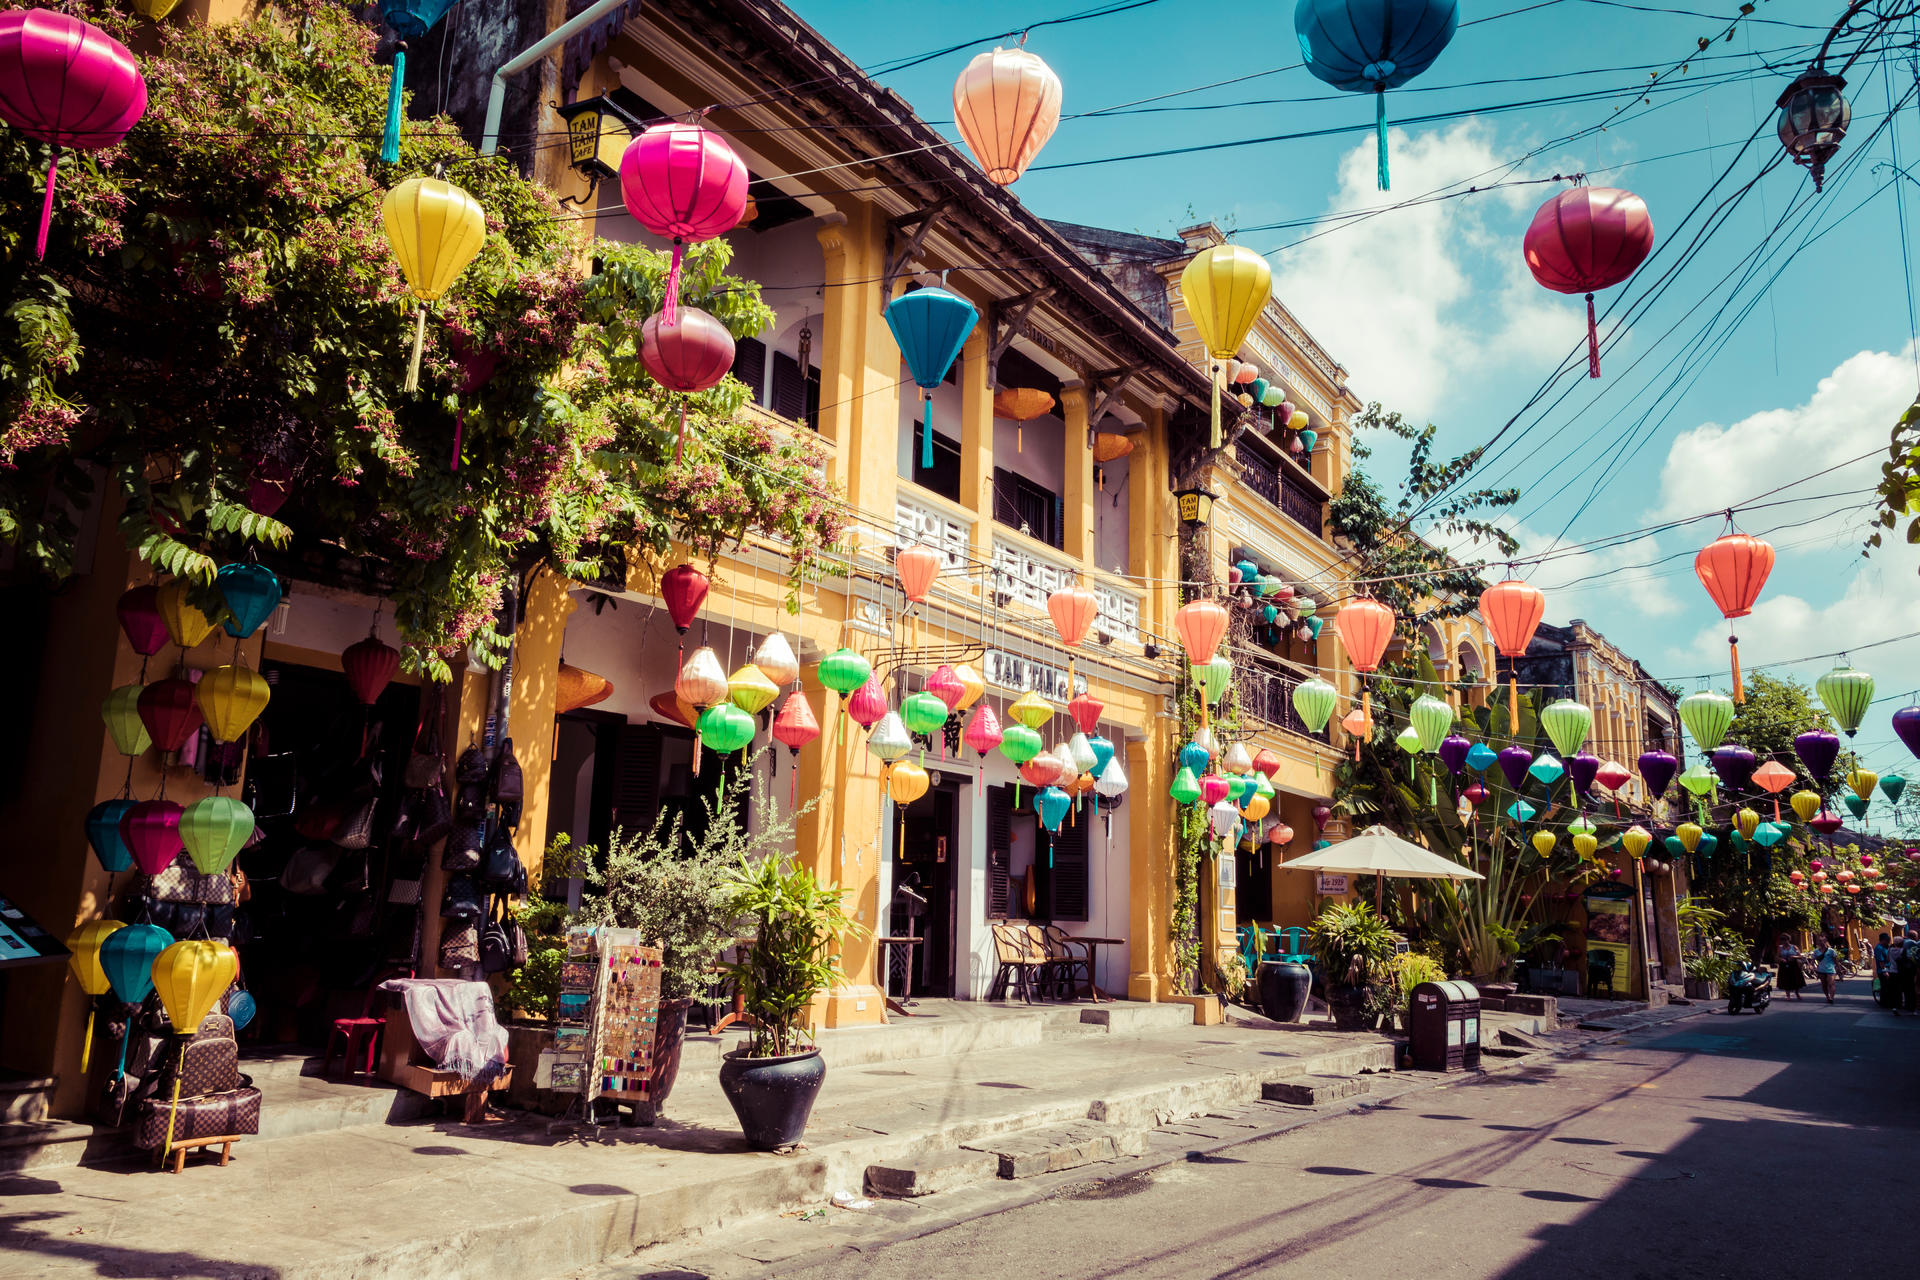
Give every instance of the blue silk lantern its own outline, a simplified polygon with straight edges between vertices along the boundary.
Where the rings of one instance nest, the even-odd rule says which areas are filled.
[[[1072,803],[1071,798],[1065,790],[1051,785],[1040,790],[1034,795],[1033,806],[1045,830],[1050,833],[1057,833]],[[1051,866],[1051,851],[1049,863]]]
[[[134,800],[121,798],[104,801],[92,807],[87,817],[85,827],[88,841],[105,870],[112,874],[131,869],[134,864],[131,852],[121,834],[120,821],[134,805]]]
[[[924,288],[892,300],[883,313],[915,383],[923,390],[925,406],[920,463],[923,469],[933,467],[932,398],[978,321],[978,313],[971,304],[942,288]]]
[[[226,1015],[233,1021],[235,1032],[246,1029],[257,1013],[257,1005],[250,993],[244,990],[230,992],[226,1000]]]
[[[243,639],[249,637],[268,619],[281,602],[284,593],[279,580],[272,571],[261,565],[236,563],[221,567],[217,574],[216,583],[232,616],[224,625],[227,635]]]
[[[402,90],[404,85],[406,41],[423,35],[442,19],[456,0],[381,0],[380,8],[384,22],[401,39],[394,56],[385,128],[380,155],[381,160],[390,163],[398,162],[402,111]]]
[[[1488,767],[1497,762],[1498,757],[1496,752],[1484,742],[1475,742],[1466,756],[1466,766],[1478,773],[1484,773]]]
[[[1669,835],[1663,838],[1663,844],[1670,856],[1675,859],[1685,858],[1687,852],[1684,845],[1677,835]]]
[[[1096,780],[1100,778],[1116,754],[1115,744],[1096,733],[1088,738],[1088,745],[1094,754],[1095,766],[1089,771]]]
[[[1523,800],[1516,799],[1506,810],[1507,816],[1517,823],[1524,823],[1534,817],[1537,812],[1535,808]]]
[[[1195,742],[1190,742],[1181,748],[1179,759],[1180,767],[1192,770],[1196,776],[1208,771],[1211,761],[1211,755],[1205,747]]]
[[[139,1004],[153,991],[152,966],[158,955],[175,941],[172,935],[158,925],[139,923],[115,931],[101,944],[100,962],[114,996],[125,1004]]]
[[[1270,384],[1266,378],[1256,377],[1249,386],[1248,392],[1256,404],[1264,404]]]
[[[1545,787],[1549,788],[1564,776],[1565,770],[1561,762],[1549,753],[1544,753],[1530,764],[1527,772]]]
[[[1718,838],[1711,833],[1703,833],[1700,838],[1696,847],[1696,852],[1703,857],[1711,855],[1718,848]]]
[[[1403,85],[1426,70],[1450,42],[1458,26],[1457,0],[1298,0],[1293,20],[1307,70],[1324,82],[1341,90],[1376,94],[1377,184],[1382,192],[1390,188],[1385,90]]]

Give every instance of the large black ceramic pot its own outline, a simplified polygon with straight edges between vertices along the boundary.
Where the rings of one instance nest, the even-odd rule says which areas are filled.
[[[721,1087],[734,1110],[750,1146],[767,1151],[792,1145],[801,1139],[825,1075],[825,1065],[817,1049],[798,1054],[779,1057],[728,1056],[723,1060],[719,1075]]]
[[[1290,1023],[1299,1021],[1306,1007],[1312,982],[1311,970],[1305,965],[1281,961],[1263,961],[1257,970],[1258,995],[1262,1012],[1271,1020]]]

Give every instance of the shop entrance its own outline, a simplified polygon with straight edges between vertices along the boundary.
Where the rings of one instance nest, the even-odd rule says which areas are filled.
[[[1015,806],[1013,785],[990,787],[987,801],[989,834],[989,908],[991,917],[1078,924],[1089,921],[1090,896],[1089,827],[1094,820],[1086,804],[1053,834],[1046,832],[1028,802]],[[1021,788],[1022,802],[1031,801],[1032,787]]]
[[[919,936],[927,941],[912,949],[911,982],[906,982],[906,947],[891,947],[891,989],[911,996],[950,997],[954,989],[956,918],[956,868],[962,864],[958,835],[960,783],[949,779],[931,788],[925,797],[903,810],[904,822],[895,820],[892,872],[893,895],[888,924],[890,937]]]

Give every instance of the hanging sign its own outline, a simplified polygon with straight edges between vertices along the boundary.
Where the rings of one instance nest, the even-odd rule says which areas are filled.
[[[1088,686],[1085,676],[1076,676],[1070,691],[1066,670],[990,648],[986,650],[983,661],[983,676],[989,685],[1021,693],[1035,692],[1055,703],[1062,703],[1087,690]]]
[[[1345,874],[1330,874],[1322,873],[1317,876],[1317,893],[1322,896],[1341,895],[1349,892],[1349,877]]]

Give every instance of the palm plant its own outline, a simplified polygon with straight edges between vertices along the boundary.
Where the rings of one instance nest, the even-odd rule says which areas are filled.
[[[806,1016],[813,1001],[844,981],[834,946],[843,938],[867,933],[846,912],[841,888],[820,882],[809,868],[784,858],[742,858],[728,882],[728,908],[753,931],[753,940],[742,959],[725,967],[755,1024],[746,1053],[750,1057],[785,1057],[813,1044]]]

